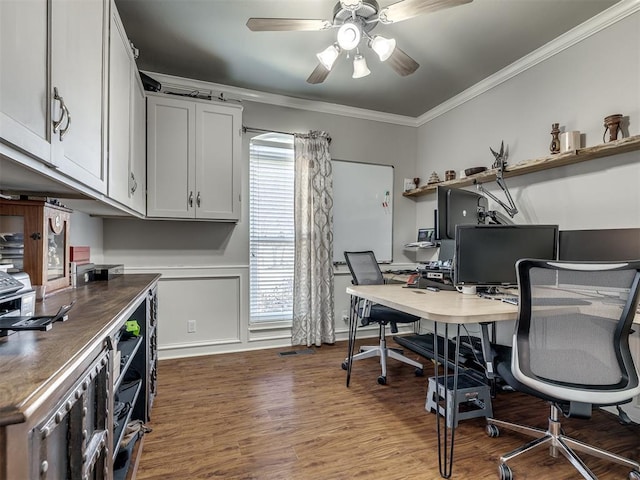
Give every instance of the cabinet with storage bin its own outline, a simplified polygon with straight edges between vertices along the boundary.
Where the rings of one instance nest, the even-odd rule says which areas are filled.
[[[66,207],[42,201],[28,200],[0,200],[0,262],[14,266],[9,271],[24,271],[29,274],[32,285],[42,285],[47,287],[47,293],[70,286],[69,257],[70,252],[69,241],[70,218],[72,211]]]
[[[35,314],[40,315],[55,311],[62,305],[75,302],[66,321],[56,322],[51,330],[44,332],[24,331],[0,338],[0,384],[5,388],[0,388],[0,480],[28,479],[49,480],[115,480],[134,479],[141,454],[144,436],[134,432],[125,448],[121,443],[126,434],[126,425],[132,421],[148,422],[155,387],[151,390],[151,377],[155,378],[155,351],[151,351],[156,328],[155,313],[158,275],[127,274],[108,281],[91,282],[81,288],[61,290],[43,302],[36,304]],[[137,335],[122,336],[129,320],[140,326]]]
[[[146,297],[126,319],[114,336],[115,347],[113,358],[114,383],[113,430],[113,479],[130,478],[130,472],[135,470],[136,461],[141,450],[142,431],[127,432],[128,424],[139,425],[149,421],[151,408],[156,391],[157,365],[156,341],[157,305],[157,286],[148,290]]]

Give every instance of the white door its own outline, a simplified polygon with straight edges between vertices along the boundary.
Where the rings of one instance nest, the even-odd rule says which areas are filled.
[[[177,218],[193,218],[196,198],[195,183],[195,103],[177,99],[148,96],[147,101],[147,216],[152,217]]]
[[[137,70],[134,63],[131,73],[131,92],[132,96],[131,105],[132,110],[131,127],[131,133],[129,191],[129,206],[134,210],[145,215],[146,209],[146,126],[145,95],[143,86]]]
[[[61,124],[52,129],[52,147],[53,161],[61,172],[101,193],[106,193],[107,173],[105,162],[103,138],[104,103],[103,92],[107,92],[105,80],[104,34],[109,2],[101,0],[85,0],[81,1],[51,0],[51,74],[52,120],[63,118]]]
[[[48,38],[47,0],[20,1],[16,0],[1,0],[0,5],[0,138],[5,141],[18,147],[45,162],[50,163],[51,149],[49,137],[48,110],[49,106],[48,95],[47,60]]]
[[[240,135],[241,121],[241,111],[238,107],[214,104],[196,103],[197,140],[196,151],[196,217],[201,218],[227,220],[237,220],[239,216],[239,202],[240,174],[239,170],[241,141]]]
[[[111,15],[110,30],[110,47],[109,86],[109,143],[108,158],[109,172],[108,193],[109,197],[125,205],[129,205],[130,148],[131,120],[131,74],[133,59],[130,53],[129,42],[121,23],[115,19],[117,14],[114,10]]]

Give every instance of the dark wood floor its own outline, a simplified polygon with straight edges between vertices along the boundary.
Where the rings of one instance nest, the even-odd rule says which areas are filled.
[[[373,358],[355,363],[350,388],[345,388],[345,372],[339,367],[347,350],[344,342],[333,346],[324,346],[307,355],[279,356],[279,352],[293,349],[279,349],[162,361],[159,367],[159,389],[150,424],[154,431],[145,436],[143,453],[138,472],[138,479],[258,479],[309,480],[322,479],[439,479],[434,415],[425,412],[426,378],[414,377],[413,368],[390,361],[387,386],[378,385],[379,366]],[[529,440],[520,434],[504,432],[497,438],[487,438],[481,418],[462,421],[456,433],[454,479],[497,479],[498,457]],[[640,425],[621,426],[615,416],[598,410],[590,421],[567,420],[564,424],[565,433],[635,459],[640,459]],[[543,449],[512,461],[515,480],[536,479],[581,479],[563,457],[553,459]],[[545,403],[516,393],[501,393],[493,402],[495,417],[541,427],[546,425],[548,409]],[[602,479],[626,479],[627,469],[585,455],[586,464]]]

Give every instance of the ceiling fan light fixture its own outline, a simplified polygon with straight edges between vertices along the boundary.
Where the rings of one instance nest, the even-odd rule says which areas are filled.
[[[392,54],[396,47],[396,42],[394,38],[388,39],[379,35],[375,35],[371,40],[370,45],[373,50],[377,53],[381,61],[386,61]]]
[[[328,47],[324,50],[316,55],[316,56],[320,62],[327,70],[331,70],[334,64],[340,53],[340,49],[337,44],[333,44]]]
[[[362,0],[341,0],[340,3],[342,7],[343,8],[350,11],[356,11],[362,7]]]
[[[371,73],[367,65],[365,57],[361,54],[357,53],[354,57],[353,65],[354,69],[353,73],[352,78],[356,79],[357,78],[361,78],[367,76]]]
[[[352,22],[345,22],[339,29],[337,35],[337,41],[341,49],[349,51],[358,46],[360,42],[362,33],[358,25]]]

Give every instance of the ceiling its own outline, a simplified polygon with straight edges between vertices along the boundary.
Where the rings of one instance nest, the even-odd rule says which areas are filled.
[[[422,15],[394,24],[377,24],[372,33],[395,38],[398,46],[419,63],[421,67],[411,75],[402,78],[390,66],[380,62],[375,53],[365,46],[360,51],[365,55],[371,74],[361,79],[352,79],[352,61],[342,54],[324,83],[313,85],[305,81],[318,63],[315,54],[335,42],[335,29],[316,31],[251,32],[245,25],[249,17],[281,17],[331,20],[336,0],[115,0],[129,38],[140,51],[137,65],[140,69],[264,92],[361,108],[380,112],[417,117],[568,31],[615,4],[616,0],[481,0]],[[377,0],[382,9],[397,0]]]

